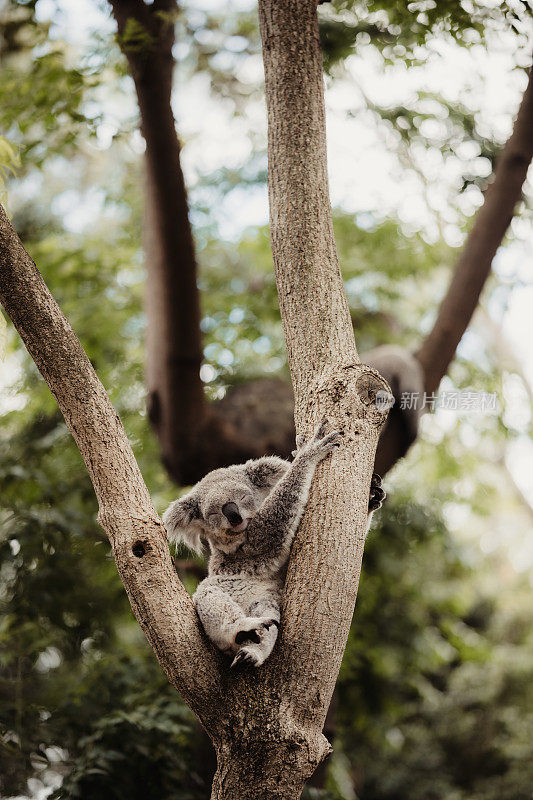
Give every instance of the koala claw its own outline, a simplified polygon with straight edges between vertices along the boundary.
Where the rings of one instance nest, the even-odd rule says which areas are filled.
[[[331,432],[325,436],[317,443],[322,447],[327,447],[329,451],[334,447],[339,447],[342,441],[343,431],[338,431],[336,430]]]
[[[293,455],[297,454],[295,453],[304,446],[306,442],[306,436],[303,434],[297,434],[296,439],[296,450],[293,454]]]
[[[325,418],[323,418],[317,430],[314,435],[313,439],[316,441],[320,440],[325,434],[326,429],[328,424],[328,420],[325,416]]]
[[[373,511],[379,509],[386,497],[386,493],[382,487],[382,479],[377,473],[373,473],[371,481],[369,500],[369,511]]]
[[[326,430],[328,423],[328,419],[324,418],[310,440],[303,434],[297,434],[296,439],[296,448],[292,453],[293,458],[302,450],[312,451],[317,455],[321,453],[322,457],[336,447],[340,446],[341,442],[340,438],[345,432],[341,430],[338,431],[334,430],[326,435]]]
[[[241,648],[237,653],[232,663],[230,668],[234,668],[240,665],[258,666],[262,663],[258,655],[252,652],[246,648]]]
[[[302,435],[297,436],[297,450],[295,454],[304,453],[320,461],[336,447],[339,447],[342,441],[343,431],[334,430],[326,434],[325,432],[328,422],[325,418],[321,423],[311,439],[307,443]]]

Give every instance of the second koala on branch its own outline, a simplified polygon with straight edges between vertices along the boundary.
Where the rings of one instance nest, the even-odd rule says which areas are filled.
[[[209,545],[208,577],[199,584],[193,600],[206,634],[220,650],[232,657],[232,667],[244,662],[258,667],[269,657],[277,638],[280,619],[280,602],[291,545],[305,508],[316,466],[342,441],[342,434],[337,431],[326,433],[324,421],[309,442],[298,440],[294,461],[290,463],[275,456],[265,457],[210,472],[185,496],[171,504],[162,516],[170,541],[182,541],[197,552],[201,552],[203,541]],[[368,528],[373,511],[380,507],[385,496],[379,476],[374,473],[371,485]]]

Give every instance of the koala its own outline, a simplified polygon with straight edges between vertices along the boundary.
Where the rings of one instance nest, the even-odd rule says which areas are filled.
[[[388,425],[393,416],[398,415],[402,421],[403,443],[403,448],[405,452],[417,438],[420,419],[423,413],[424,373],[420,363],[415,356],[399,345],[382,345],[362,355],[363,362],[378,370],[389,384],[395,399],[395,403],[389,414]],[[407,402],[402,409],[401,402],[403,393],[413,397],[413,403]],[[380,435],[384,435],[385,427]]]
[[[258,667],[269,657],[277,638],[280,619],[280,602],[291,544],[305,508],[316,466],[343,440],[340,431],[327,432],[325,420],[308,442],[298,438],[294,461],[290,463],[276,456],[268,456],[210,472],[186,495],[170,505],[162,517],[170,541],[181,541],[200,554],[205,541],[209,547],[208,577],[200,583],[193,597],[194,604],[206,634],[218,649],[232,658],[231,667],[246,664]],[[385,496],[379,476],[373,475],[369,507],[369,519],[374,510],[380,507]]]

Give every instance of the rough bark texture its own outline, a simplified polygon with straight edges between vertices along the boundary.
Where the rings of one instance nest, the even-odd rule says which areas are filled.
[[[219,763],[212,797],[277,798],[287,800],[298,797],[305,781],[330,749],[321,732],[342,657],[354,608],[363,549],[367,496],[378,437],[384,417],[373,402],[377,390],[388,388],[375,372],[359,363],[333,236],[328,192],[322,63],[315,3],[304,0],[259,0],[259,11],[265,70],[268,123],[270,222],[276,279],[295,398],[296,430],[308,435],[324,415],[345,431],[345,445],[318,469],[307,510],[294,542],[286,583],[279,643],[259,678],[262,689],[254,695],[253,729],[246,738],[246,750],[238,752],[240,768],[253,788],[243,787],[236,770],[235,747],[230,740],[218,748]],[[277,741],[270,743],[270,731],[277,731]]]
[[[189,596],[178,579],[171,560],[164,530],[151,501],[121,423],[74,332],[60,310],[31,259],[22,246],[4,211],[0,205],[0,299],[54,395],[84,459],[99,501],[99,521],[109,537],[119,572],[128,594],[134,612],[170,681],[177,688],[211,733],[220,725],[217,707],[222,701],[220,674],[220,659],[206,643]]]
[[[416,354],[424,370],[427,393],[434,392],[445,374],[463,334],[470,321],[491,268],[492,261],[513,217],[515,207],[521,196],[522,189],[533,154],[533,71],[530,71],[529,79],[511,136],[498,159],[493,180],[486,193],[483,205],[479,211],[459,258],[448,290],[440,306],[434,326]]]

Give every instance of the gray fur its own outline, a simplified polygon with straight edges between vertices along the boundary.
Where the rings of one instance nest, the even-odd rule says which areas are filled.
[[[198,553],[205,542],[209,548],[208,577],[199,584],[193,600],[206,634],[220,650],[233,657],[232,667],[242,662],[260,666],[270,654],[277,638],[280,618],[279,606],[291,544],[305,508],[316,466],[341,442],[341,433],[334,431],[326,435],[324,422],[306,444],[300,440],[294,461],[290,463],[274,456],[261,458],[210,472],[187,495],[171,504],[162,518],[171,541],[183,541]],[[237,510],[238,514],[231,525],[222,508]]]
[[[424,376],[422,366],[415,356],[399,345],[382,345],[361,356],[364,363],[378,370],[389,384],[395,399],[395,413],[401,413],[405,428],[407,444],[411,444],[417,437],[419,423],[423,412]],[[413,395],[415,400],[412,404],[406,403],[404,408],[401,407],[402,394]]]

